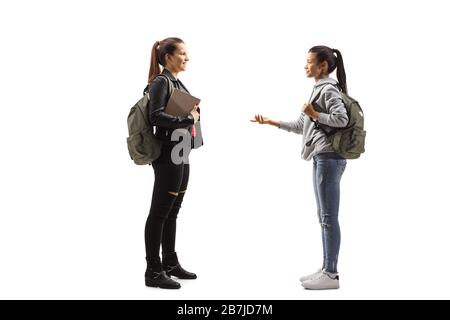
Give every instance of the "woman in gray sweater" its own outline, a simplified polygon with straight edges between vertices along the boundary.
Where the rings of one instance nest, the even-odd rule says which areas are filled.
[[[303,135],[302,152],[302,158],[308,161],[313,159],[313,182],[318,212],[318,216],[322,231],[323,257],[323,264],[321,269],[314,273],[300,278],[303,287],[307,289],[339,289],[339,277],[337,273],[337,266],[340,243],[340,229],[338,220],[340,191],[340,180],[346,166],[346,160],[334,152],[328,137],[327,133],[334,128],[344,128],[348,122],[348,118],[345,106],[340,95],[340,90],[347,93],[346,78],[342,56],[339,50],[323,46],[315,46],[309,50],[305,67],[307,77],[315,78],[315,84],[309,102],[304,104],[301,115],[297,120],[292,122],[276,121],[260,115],[256,115],[252,122],[257,122],[261,124],[269,124],[288,131]],[[328,77],[336,69],[338,81]]]

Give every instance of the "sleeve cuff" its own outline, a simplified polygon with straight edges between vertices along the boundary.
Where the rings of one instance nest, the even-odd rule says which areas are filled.
[[[287,122],[281,121],[280,120],[280,124],[279,129],[281,129],[289,131],[290,129],[290,127]]]
[[[318,117],[317,121],[322,124],[326,124],[327,122],[327,118],[328,114],[324,113],[319,113],[319,117]]]

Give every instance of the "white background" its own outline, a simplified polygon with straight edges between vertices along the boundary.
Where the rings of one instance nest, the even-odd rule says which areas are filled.
[[[449,255],[448,162],[448,57],[450,48],[446,31],[450,29],[445,1],[144,1],[18,1],[0,3],[0,136],[2,149],[0,172],[0,299],[55,299],[343,299],[450,298]],[[191,154],[191,181],[179,219],[177,251],[184,266],[200,275],[196,281],[182,281],[182,290],[168,291],[144,287],[144,227],[150,205],[153,180],[152,167],[133,165],[126,147],[126,120],[130,107],[139,99],[147,78],[151,47],[155,41],[174,35],[185,41],[191,57],[188,70],[179,76],[193,94],[202,99],[202,123],[205,145]],[[296,120],[315,83],[305,77],[303,68],[308,48],[321,43],[342,50],[350,94],[360,101],[366,116],[367,151],[359,160],[349,161],[342,182],[341,212],[342,242],[340,260],[341,290],[316,293],[303,290],[297,278],[321,266],[321,240],[312,185],[312,163],[300,159],[301,136],[249,122],[256,112],[280,120]]]

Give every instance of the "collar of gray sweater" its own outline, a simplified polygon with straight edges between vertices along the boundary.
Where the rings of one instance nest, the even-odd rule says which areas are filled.
[[[325,85],[329,84],[336,85],[338,84],[338,81],[332,78],[328,77],[329,78],[324,78],[317,81],[313,88],[313,91],[311,95],[310,102],[318,95]]]

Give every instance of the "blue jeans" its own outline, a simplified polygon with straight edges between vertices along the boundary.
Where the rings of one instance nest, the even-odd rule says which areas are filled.
[[[322,233],[323,257],[323,270],[333,273],[337,273],[337,265],[341,239],[339,222],[338,221],[340,194],[340,181],[346,166],[346,160],[333,153],[323,153],[315,156],[313,163],[313,178],[314,188],[317,205],[317,211]]]

